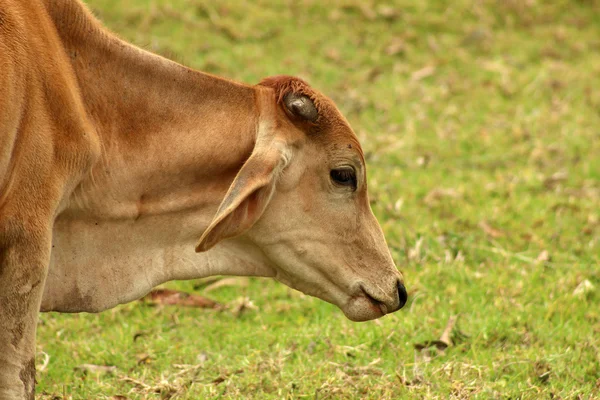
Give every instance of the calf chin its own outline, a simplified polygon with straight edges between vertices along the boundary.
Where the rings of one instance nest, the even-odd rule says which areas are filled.
[[[365,297],[353,297],[342,309],[342,310],[348,319],[355,322],[363,322],[380,318],[388,313],[381,310],[383,309]]]

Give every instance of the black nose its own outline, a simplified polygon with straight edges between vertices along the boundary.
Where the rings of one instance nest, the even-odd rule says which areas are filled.
[[[399,305],[399,309],[403,308],[407,301],[408,297],[408,295],[405,287],[404,284],[399,281],[398,280],[397,289],[398,287]]]

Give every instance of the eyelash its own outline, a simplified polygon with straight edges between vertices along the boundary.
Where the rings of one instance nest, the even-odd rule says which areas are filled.
[[[353,190],[356,190],[357,186],[357,182],[356,175],[354,169],[348,168],[343,168],[339,169],[334,169],[330,171],[330,176],[332,181],[336,184],[340,186],[345,186],[352,187]]]

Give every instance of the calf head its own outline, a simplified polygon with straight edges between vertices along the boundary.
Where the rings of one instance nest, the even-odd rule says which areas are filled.
[[[199,241],[196,251],[206,251],[225,238],[239,237],[248,240],[260,248],[268,261],[276,279],[296,289],[337,305],[349,319],[357,321],[370,320],[400,309],[408,299],[401,275],[396,268],[388,249],[381,229],[371,210],[368,198],[364,155],[356,136],[333,102],[297,78],[280,76],[265,79],[257,88],[257,102],[260,114],[257,140],[253,153],[242,167],[221,204],[212,222]]]

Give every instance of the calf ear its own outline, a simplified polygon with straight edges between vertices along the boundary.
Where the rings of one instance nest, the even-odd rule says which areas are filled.
[[[209,226],[203,234],[196,247],[196,253],[208,250],[222,240],[240,235],[248,230],[262,215],[274,192],[276,179],[287,163],[286,153],[278,146],[272,144],[269,149],[263,152],[255,153],[248,159],[239,172],[231,185],[216,214]]]

